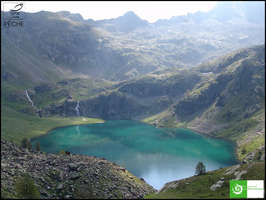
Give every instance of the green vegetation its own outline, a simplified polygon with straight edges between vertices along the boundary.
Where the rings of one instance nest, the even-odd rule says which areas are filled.
[[[16,182],[15,184],[15,188],[18,198],[25,199],[40,199],[40,194],[37,187],[35,186],[34,182],[30,176],[28,175],[30,174],[25,174],[21,176],[23,177],[19,177]]]
[[[246,154],[246,152],[247,152],[245,148],[244,147],[241,151],[241,154]]]
[[[211,191],[210,188],[211,185],[216,183],[219,179],[219,178],[223,176],[223,171],[225,170],[221,169],[223,170],[218,170],[210,172],[208,172],[204,175],[199,176],[195,176],[185,179],[178,181],[179,185],[175,188],[160,192],[159,194],[151,194],[144,197],[147,199],[175,199],[179,198],[181,199],[185,198],[189,199],[189,198],[193,199],[198,198],[198,199],[203,198],[217,199],[224,198],[229,198],[229,181],[232,177],[226,177],[226,184],[222,185],[224,186],[215,191]]]
[[[142,119],[143,122],[151,124],[156,124],[158,121],[160,124],[160,120],[163,119],[168,118],[168,116],[170,116],[169,110],[168,109],[164,111],[154,115],[150,116],[146,118]]]
[[[206,174],[199,176],[195,176],[180,180],[181,181],[173,181],[179,183],[173,188],[169,187],[169,188],[163,190],[157,194],[156,193],[150,194],[145,196],[145,199],[189,199],[189,198],[193,199],[197,198],[198,199],[204,198],[211,199],[229,199],[229,181],[236,177],[233,175],[226,175],[225,172],[227,168],[220,169],[208,172]],[[254,162],[254,164],[249,164],[241,165],[240,170],[247,170],[246,174],[242,175],[241,180],[264,180],[265,174],[264,175],[265,166],[265,162]],[[210,187],[218,181],[219,181],[222,176],[224,178],[224,182],[222,186],[214,191],[210,190]],[[174,183],[171,182],[167,184]]]
[[[1,114],[1,137],[8,140],[13,140],[15,144],[19,144],[23,138],[30,138],[34,137],[39,136],[46,133],[50,130],[54,128],[59,127],[71,125],[85,124],[92,123],[100,123],[105,121],[100,119],[80,117],[62,117],[58,116],[48,117],[42,117],[42,118],[35,116],[30,115],[16,111],[8,107],[4,107],[4,109],[2,105]]]
[[[61,152],[60,150],[58,154],[61,155],[66,155],[66,152],[63,150],[61,150]]]
[[[239,122],[235,122],[231,123],[230,128],[228,128],[216,133],[217,136],[226,138],[230,139],[235,140],[239,139],[240,135],[241,135],[245,132],[254,128],[258,123],[259,122],[251,118],[249,118]]]
[[[203,14],[198,13],[160,21],[152,26],[146,26],[148,23],[133,14],[132,23],[127,23],[128,14],[116,19],[93,22],[69,14],[42,12],[32,14],[27,13],[27,19],[26,28],[19,31],[4,28],[1,36],[3,43],[1,44],[3,61],[1,71],[3,75],[1,80],[1,137],[19,144],[24,148],[32,149],[29,142],[29,138],[39,136],[56,127],[71,125],[103,122],[104,120],[81,117],[66,117],[56,116],[40,118],[25,97],[25,89],[27,88],[36,106],[42,109],[51,105],[68,107],[65,103],[67,99],[72,97],[74,101],[83,100],[84,111],[106,119],[121,119],[144,118],[144,122],[156,124],[156,126],[177,127],[185,127],[196,118],[217,123],[217,128],[212,135],[236,141],[238,145],[237,151],[238,157],[242,159],[251,152],[256,152],[256,158],[263,153],[257,150],[265,144],[265,127],[260,125],[265,122],[265,116],[258,120],[255,116],[265,108],[265,44],[238,50],[193,69],[191,66],[243,46],[263,43],[265,34],[260,25],[261,20],[254,20],[258,15],[251,20],[246,8],[250,5],[242,4],[240,10],[231,9],[227,21],[219,13],[219,4],[212,12]],[[219,179],[211,172],[195,178],[195,183],[181,184],[178,191],[172,190],[166,192],[171,199],[176,193],[180,197],[193,197],[196,193],[203,197],[210,198],[224,198],[228,196],[223,187],[219,189],[214,193],[206,189],[206,184],[212,184]],[[209,123],[199,123],[202,129],[210,129]],[[176,32],[176,25],[181,21],[183,28]],[[200,166],[197,174],[200,174],[204,167]],[[260,170],[261,166],[256,165],[254,170]],[[257,178],[253,173],[246,176]],[[238,31],[245,25],[245,31]],[[40,150],[40,146],[36,145],[36,151]],[[95,28],[90,24],[95,22]],[[240,19],[241,25],[237,23]]]
[[[256,162],[249,164],[245,164],[241,166],[240,170],[247,170],[247,173],[242,175],[241,178],[243,180],[265,180],[265,161],[258,161],[260,162]]]
[[[251,140],[244,144],[240,146],[238,153],[238,156],[241,161],[248,153],[253,152],[264,145],[265,145],[265,136],[263,135],[258,135],[260,136],[256,136]]]
[[[99,81],[100,80],[94,80],[90,78],[75,78],[71,79],[65,79],[60,81],[55,84],[40,84],[34,88],[37,88],[37,92],[33,95],[32,99],[38,107],[42,107],[42,108],[51,104],[60,104],[64,102],[67,98],[67,97],[71,96],[75,101],[87,99],[103,91],[112,86],[113,82],[103,80]]]
[[[155,125],[159,127],[179,128],[186,128],[187,126],[187,124],[184,120],[183,122],[177,121],[176,117],[172,114],[170,109],[168,109],[164,111],[154,115],[148,117],[141,120],[142,121],[146,123]]]
[[[227,138],[231,140],[236,141],[238,142],[237,155],[238,159],[241,160],[248,154],[255,151],[260,148],[265,144],[265,131],[263,127],[264,127],[265,119],[264,113],[265,113],[264,109],[261,109],[249,118],[239,121],[240,122],[232,121],[229,125],[229,127],[215,133],[215,136],[220,137]]]
[[[1,188],[1,199],[13,199],[18,198],[14,195],[13,195],[9,192],[8,191],[6,188],[2,187]]]

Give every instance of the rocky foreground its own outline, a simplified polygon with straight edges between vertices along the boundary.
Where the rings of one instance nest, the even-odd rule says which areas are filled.
[[[143,198],[146,194],[157,191],[149,185],[145,181],[134,176],[124,168],[121,167],[114,163],[108,161],[103,158],[99,158],[80,155],[68,155],[64,154],[60,155],[54,154],[48,154],[41,152],[31,152],[26,149],[22,149],[14,144],[4,140],[1,140],[1,198],[13,198],[17,196],[14,187],[16,179],[20,177],[26,172],[32,177],[39,191],[42,198],[48,199],[53,198],[57,199],[64,198],[125,198],[129,199],[136,198]]]

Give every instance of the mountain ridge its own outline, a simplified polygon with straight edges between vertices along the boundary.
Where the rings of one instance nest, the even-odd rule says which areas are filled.
[[[46,160],[49,169],[55,167],[49,158],[56,158],[56,162],[61,161],[61,157],[57,155],[33,154],[17,147],[24,137],[30,138],[43,134],[51,128],[65,125],[104,122],[100,120],[87,117],[106,119],[129,119],[140,120],[155,126],[188,128],[215,137],[228,139],[236,144],[236,155],[241,163],[241,169],[249,171],[244,167],[254,165],[256,169],[262,169],[261,163],[256,164],[259,157],[265,160],[265,41],[264,18],[259,17],[264,7],[256,6],[251,9],[256,15],[250,15],[246,2],[241,4],[235,3],[223,16],[224,5],[219,5],[208,13],[197,13],[174,17],[168,20],[160,20],[152,24],[131,13],[109,20],[84,20],[82,16],[65,11],[55,13],[44,11],[36,13],[24,13],[24,27],[1,27],[2,50],[1,71],[1,122],[6,125],[1,127],[2,144],[0,153],[8,158],[3,160],[5,182],[12,176],[7,186],[13,185],[13,176],[17,172],[11,167],[18,166],[20,176],[23,169],[19,163],[25,163],[27,170],[32,168],[30,158],[38,156]],[[131,192],[131,188],[118,187],[117,194],[97,189],[98,194],[105,197],[133,198],[138,195]],[[218,180],[216,176],[225,169],[221,169],[199,179],[192,177],[196,186],[199,180],[208,179],[207,189]],[[50,189],[43,187],[48,197],[56,196],[63,186],[50,182]],[[142,189],[143,181],[141,185],[132,187],[142,194],[137,197],[142,197],[152,190]],[[11,187],[0,191],[8,197],[15,195]],[[76,188],[71,185],[66,195],[71,195]],[[97,183],[91,187],[100,186],[94,176],[92,181]],[[65,160],[80,157],[77,155],[72,155]],[[105,165],[109,161],[95,159]],[[112,190],[108,181],[105,189]],[[211,191],[202,190],[206,196]],[[77,116],[77,104],[81,116]],[[1,11],[1,22],[5,13]],[[34,171],[35,180],[40,183]],[[17,158],[15,154],[26,156]],[[220,194],[224,197],[224,191],[220,190]],[[133,183],[129,175],[130,180],[126,184]],[[174,189],[179,188],[174,182]],[[236,5],[241,6],[237,12]],[[228,185],[227,180],[222,189]],[[9,143],[12,139],[15,144]],[[199,193],[200,188],[195,192]],[[61,197],[65,197],[62,192]]]
[[[68,77],[70,73],[78,75],[82,73],[88,76],[102,78],[110,80],[126,80],[158,70],[169,68],[190,68],[196,65],[229,52],[234,49],[264,43],[263,26],[253,22],[247,22],[243,16],[244,23],[219,22],[210,14],[200,23],[189,20],[198,18],[198,13],[180,16],[180,23],[169,23],[176,18],[168,20],[165,25],[153,23],[149,23],[131,12],[122,16],[108,20],[84,20],[79,14],[75,14],[65,11],[55,13],[44,11],[34,13],[23,13],[24,19],[24,26],[20,29],[3,27],[2,23],[2,32],[1,36],[3,41],[9,41],[10,45],[17,46],[13,51],[13,54],[21,55],[20,51],[30,53],[35,62],[41,60],[47,64],[38,66],[33,74],[37,77],[46,73],[45,65],[58,69],[59,76]],[[261,8],[259,5],[253,8],[259,16]],[[246,9],[247,3],[242,3],[246,5],[241,10],[245,13],[249,13]],[[8,12],[2,12],[2,21]],[[25,61],[24,67],[32,61]],[[62,71],[69,71],[68,75],[62,73]],[[9,56],[10,53],[6,53],[2,56]],[[227,13],[235,12],[233,9]],[[44,26],[48,30],[42,30]],[[108,59],[110,55],[113,59]]]

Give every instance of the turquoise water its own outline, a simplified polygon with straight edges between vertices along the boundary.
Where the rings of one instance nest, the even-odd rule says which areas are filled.
[[[234,148],[232,144],[226,141],[202,136],[186,129],[177,129],[156,128],[150,125],[136,121],[124,120],[115,120],[103,123],[74,126],[70,126],[56,129],[43,136],[36,138],[32,140],[33,146],[38,140],[40,142],[41,150],[46,152],[55,153],[64,150],[77,154],[84,154],[92,156],[103,157],[120,165],[126,168],[135,175],[143,178],[156,189],[160,189],[166,182],[176,180],[194,175],[196,165],[200,160],[205,164],[207,171],[212,170],[231,165],[236,163],[234,155]]]

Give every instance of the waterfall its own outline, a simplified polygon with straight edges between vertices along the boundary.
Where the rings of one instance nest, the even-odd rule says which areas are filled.
[[[28,94],[27,89],[25,90],[28,101],[32,104],[32,107],[34,107],[34,106],[33,102]]]
[[[80,116],[79,107],[79,101],[77,101],[77,104],[75,108],[77,115],[78,116]]]

